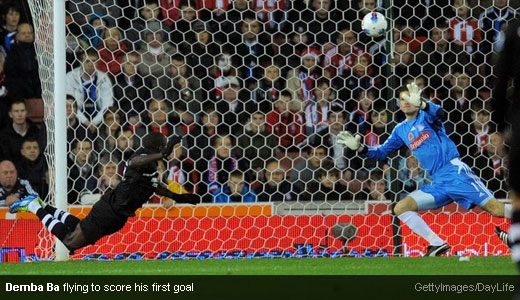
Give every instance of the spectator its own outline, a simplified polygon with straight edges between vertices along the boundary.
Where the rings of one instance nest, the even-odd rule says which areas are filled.
[[[188,107],[188,111],[194,114],[201,112],[202,92],[200,85],[201,83],[199,78],[192,75],[191,69],[185,62],[184,56],[180,54],[176,54],[171,57],[171,63],[167,68],[167,75],[169,75],[159,79],[159,84],[165,92],[167,99],[174,102],[181,99]]]
[[[243,202],[257,202],[257,197],[254,191],[250,190],[249,186],[245,182],[243,173],[237,170],[230,173],[228,181],[222,187],[222,189],[217,187],[217,188],[213,193],[213,203],[220,203]]]
[[[291,173],[289,181],[292,183],[294,189],[301,191],[306,190],[307,183],[311,181],[314,177],[315,171],[321,167],[329,166],[332,167],[335,165],[328,155],[328,152],[326,147],[322,145],[317,145],[315,146],[308,146],[306,149],[307,155],[308,156],[295,165]]]
[[[457,65],[453,65],[449,77],[449,83],[451,87],[449,96],[445,99],[442,102],[443,109],[448,112],[448,120],[450,124],[446,128],[447,132],[451,133],[450,137],[454,138],[456,143],[461,141],[460,135],[466,133],[468,130],[468,124],[471,124],[471,102],[476,96],[476,91],[471,85],[471,78],[474,74],[470,73],[471,69],[462,67]],[[461,122],[462,119],[465,122]]]
[[[83,27],[92,16],[97,15],[107,16],[106,21],[110,25],[114,25],[116,20],[121,16],[121,6],[115,4],[117,0],[96,0],[95,2],[84,0],[69,0],[67,4],[67,12],[69,12],[73,20],[73,22],[79,26]]]
[[[82,44],[82,48],[86,49],[91,47],[97,49],[103,41],[102,37],[108,25],[108,20],[105,15],[95,14],[90,17],[89,23],[84,29],[84,35],[81,37],[80,42]]]
[[[15,42],[15,38],[19,23],[20,23],[20,8],[13,1],[3,8],[2,15],[2,19],[5,23],[1,25],[0,32],[0,44],[4,49],[5,52],[9,52],[11,47]]]
[[[171,40],[175,45],[178,45],[185,41],[189,43],[194,43],[196,40],[196,36],[194,31],[196,27],[204,26],[201,20],[197,19],[197,10],[196,1],[192,0],[181,0],[179,5],[181,13],[181,18],[174,23],[174,27],[172,31]],[[208,2],[207,0],[203,2]]]
[[[285,26],[286,17],[287,13],[286,1],[282,0],[269,0],[267,1],[252,1],[252,9],[256,12],[258,20],[265,24],[265,30],[270,33],[275,33],[283,30]]]
[[[268,113],[272,109],[274,101],[279,98],[280,91],[284,90],[286,85],[285,79],[281,76],[280,72],[280,68],[275,64],[271,64],[263,69],[264,70],[262,79],[258,82],[258,88],[254,91],[252,95],[253,99],[258,106],[258,110],[264,113]]]
[[[415,62],[422,67],[422,75],[426,76],[429,80],[429,85],[435,90],[439,90],[443,85],[444,79],[449,72],[452,65],[457,64],[466,65],[469,61],[467,54],[464,54],[463,47],[450,41],[449,30],[446,23],[440,23],[430,31],[430,38],[422,46],[422,51],[419,51],[416,56]]]
[[[420,66],[421,68],[422,64],[417,64],[413,59],[417,56],[409,50],[409,44],[401,40],[396,42],[394,49],[394,59],[395,71],[397,76],[401,80],[408,76],[416,77],[420,75],[421,71]]]
[[[348,73],[357,60],[357,56],[361,56],[364,52],[363,48],[358,43],[356,34],[353,30],[347,29],[342,29],[336,37],[336,43],[337,45],[326,52],[323,62],[324,72],[325,76],[331,79],[337,75],[342,76]]]
[[[29,24],[23,23],[18,26],[16,37],[16,42],[12,45],[11,50],[5,61],[6,87],[9,92],[9,96],[13,99],[40,98],[41,96],[41,85],[38,70],[38,63],[36,59],[36,52],[34,46],[34,36],[33,27]]]
[[[207,67],[214,65],[215,58],[219,56],[220,52],[220,48],[217,44],[213,42],[214,37],[209,31],[202,29],[197,32],[197,42],[190,44],[183,42],[179,48],[181,53],[185,57],[185,62],[193,71],[192,73],[197,75],[197,79],[200,80],[200,85],[203,87],[202,92],[201,99],[207,99],[208,95],[207,91],[212,90],[215,86],[215,74],[211,73],[216,69]]]
[[[305,129],[307,137],[317,131],[321,130],[328,126],[327,120],[328,112],[331,106],[343,108],[339,102],[333,102],[335,98],[332,91],[330,87],[329,80],[325,78],[322,78],[317,82],[316,87],[313,91],[315,101],[310,102],[309,101],[305,107],[305,119],[306,127]]]
[[[301,198],[301,200],[322,201],[328,201],[351,200],[353,196],[347,191],[347,187],[341,184],[340,183],[341,174],[339,170],[335,168],[325,169],[320,167],[315,173],[315,180],[311,181],[309,184],[305,194]]]
[[[161,9],[159,5],[157,0],[146,0],[142,1],[142,5],[139,9],[139,16],[131,21],[131,25],[129,29],[126,30],[126,35],[129,40],[133,43],[133,49],[140,49],[143,45],[143,40],[145,40],[145,36],[142,34],[148,31],[154,32],[163,31],[170,31],[171,27],[167,25],[167,22],[161,21],[160,17]]]
[[[116,76],[114,88],[114,97],[117,103],[117,105],[127,117],[130,124],[135,125],[139,119],[135,117],[146,109],[145,102],[150,99],[150,91],[148,83],[143,77],[137,74],[137,67],[140,63],[141,59],[139,54],[133,51],[126,54],[123,58],[121,68],[123,71]]]
[[[221,88],[222,84],[222,80],[227,77],[237,77],[237,63],[233,61],[229,50],[225,50],[222,54],[218,55],[215,60],[215,64],[211,70],[210,73],[214,80],[203,80],[202,83],[204,89],[208,90],[212,89],[216,87],[214,95],[214,99],[218,101],[222,98],[222,90]]]
[[[296,102],[298,105],[294,108],[298,109],[305,106],[310,101],[314,101],[314,96],[312,92],[315,87],[316,82],[322,75],[322,71],[319,65],[319,58],[321,54],[317,48],[308,48],[302,52],[302,63],[300,68],[295,73],[292,69],[288,74],[288,88],[292,91],[294,100],[301,100]]]
[[[125,56],[125,52],[126,52],[130,49],[124,41],[121,31],[116,27],[108,27],[103,33],[102,37],[103,41],[98,47],[100,59],[97,64],[97,69],[102,72],[107,73],[112,76],[117,76],[121,71],[121,62]]]
[[[181,0],[160,0],[160,4],[162,15],[166,26],[172,27],[175,21],[179,20],[181,14],[179,9]]]
[[[192,193],[196,193],[198,184],[200,179],[200,175],[195,168],[194,162],[186,156],[185,148],[180,143],[174,147],[172,154],[168,157],[169,161],[168,166],[168,174],[166,181],[169,190],[175,193],[181,194]]]
[[[217,113],[221,114],[223,123],[228,127],[229,132],[235,133],[238,137],[243,131],[243,124],[247,122],[248,115],[245,104],[239,99],[240,85],[238,78],[232,76],[222,78],[218,87],[222,90],[222,99],[216,102]]]
[[[196,147],[203,153],[207,153],[211,145],[211,139],[216,136],[218,132],[222,132],[224,130],[218,130],[220,124],[221,127],[221,118],[220,116],[213,107],[206,107],[203,112],[200,116],[201,134],[195,139]],[[196,157],[191,158],[197,158],[201,156]]]
[[[249,14],[245,13],[240,26],[241,34],[241,38],[234,41],[236,51],[235,53],[241,58],[239,64],[241,67],[239,70],[239,75],[245,82],[245,88],[251,91],[258,87],[258,80],[261,79],[263,74],[261,66],[271,59],[266,53],[267,37],[261,34],[262,30],[262,26],[254,14]]]
[[[151,87],[154,88],[158,86],[158,79],[166,74],[165,69],[171,62],[171,56],[178,51],[175,46],[170,43],[165,41],[165,37],[163,31],[157,31],[155,32],[149,31],[145,33],[145,40],[146,44],[142,45],[139,51],[142,60],[138,67],[139,73],[143,76],[147,76],[151,75],[150,81],[152,85]],[[159,95],[151,95],[155,97]]]
[[[47,166],[45,158],[42,154],[37,140],[33,138],[24,139],[21,150],[21,154],[22,156],[20,160],[16,162],[16,168],[20,177],[28,180],[35,191],[43,200],[46,196],[48,191],[47,172]]]
[[[211,148],[208,148],[204,156],[206,159],[202,160],[202,159],[197,162],[197,170],[204,174],[202,178],[204,182],[199,188],[199,195],[206,195],[204,202],[209,200],[206,193],[209,191],[209,195],[213,194],[218,189],[222,189],[222,185],[228,181],[229,177],[229,173],[238,169],[239,169],[239,162],[235,155],[233,154],[234,142],[233,136],[229,135],[217,135],[212,139]]]
[[[5,60],[6,60],[4,55],[0,53],[0,128],[4,128],[9,125],[10,121],[8,116],[8,112],[10,107],[11,101],[10,97],[8,97],[8,91],[6,87],[6,76],[4,67],[5,65]]]
[[[305,139],[304,130],[304,124],[302,115],[298,112],[290,108],[292,100],[291,94],[287,89],[281,92],[279,99],[275,103],[275,109],[266,115],[266,130],[278,137],[278,141],[277,145],[282,148],[293,152],[295,146],[300,143]]]
[[[95,182],[91,179],[93,175],[93,167],[92,162],[94,159],[92,144],[91,140],[86,139],[82,140],[76,140],[73,142],[72,149],[68,156],[68,204],[76,204],[84,194],[92,193],[96,187]]]
[[[276,159],[272,158],[265,161],[265,168],[264,172],[265,182],[256,189],[256,193],[258,196],[258,202],[284,201],[296,201],[300,192],[297,188],[291,186],[290,182],[285,179],[286,171],[280,167],[280,162]]]
[[[135,145],[139,143],[135,141],[136,138],[132,130],[128,129],[124,129],[120,131],[116,141],[116,150],[112,156],[119,161],[126,161],[134,154],[135,150]]]
[[[376,89],[370,89],[368,90],[364,89],[360,89],[355,92],[355,108],[350,115],[350,121],[358,126],[358,132],[362,132],[366,130],[367,123],[369,119],[369,114],[372,109],[373,103],[376,101],[378,92]]]
[[[66,78],[66,92],[74,97],[79,110],[77,116],[79,121],[93,132],[95,131],[97,126],[102,122],[104,113],[109,107],[113,105],[113,91],[112,84],[107,74],[96,69],[96,65],[99,58],[98,52],[94,48],[90,48],[80,54],[81,66],[67,73]]]
[[[138,136],[142,138],[144,132],[158,132],[162,134],[167,137],[174,133],[174,129],[172,125],[168,121],[168,117],[170,113],[171,109],[167,104],[166,100],[158,99],[153,99],[149,101],[148,108],[146,114],[146,119],[148,126],[147,130],[143,131],[136,132]]]
[[[265,115],[260,112],[256,112],[251,115],[251,118],[245,127],[245,133],[240,135],[239,134],[237,149],[238,156],[247,160],[247,164],[251,166],[252,169],[257,170],[263,167],[265,161],[274,155],[274,150],[272,146],[276,144],[276,137],[267,131],[266,132]]]
[[[386,185],[386,181],[384,177],[383,171],[376,169],[370,172],[370,178],[364,190],[354,195],[354,200],[393,200],[393,196],[391,192],[387,189]]]
[[[324,145],[328,150],[329,155],[333,158],[336,167],[343,170],[355,161],[351,159],[356,155],[351,151],[347,150],[336,143],[337,135],[346,128],[346,115],[342,108],[335,107],[328,112],[328,126],[325,128],[308,137],[307,142],[312,145]],[[357,169],[355,165],[351,165],[350,168]]]
[[[399,180],[403,183],[403,190],[400,194],[400,199],[404,197],[408,194],[417,190],[421,186],[429,184],[433,182],[426,172],[419,164],[418,160],[410,153],[406,158],[401,158],[404,163],[400,169],[398,175]]]
[[[40,134],[38,127],[29,120],[27,118],[26,104],[20,100],[15,100],[11,105],[8,113],[12,123],[0,132],[0,139],[2,142],[0,146],[2,150],[0,157],[16,162],[20,161],[21,157],[21,150],[24,139],[30,138],[37,139],[39,138]],[[39,147],[43,149],[44,144]]]
[[[478,20],[470,16],[471,11],[467,0],[453,0],[453,9],[457,16],[448,21],[450,29],[450,39],[456,43],[464,45],[464,50],[468,53],[472,53],[476,50],[479,43],[482,39],[482,33],[478,26]]]
[[[116,107],[111,107],[105,112],[104,116],[104,120],[99,128],[97,138],[95,139],[94,148],[97,153],[104,154],[108,154],[112,153],[116,151],[117,145],[117,139],[122,129],[122,125],[121,115]]]
[[[95,186],[95,189],[91,191],[84,191],[81,196],[80,201],[81,205],[92,205],[99,200],[104,192],[115,189],[120,182],[122,178],[118,173],[118,162],[109,158],[109,156],[102,156],[96,168],[94,176],[89,178],[87,186]]]
[[[5,160],[0,162],[0,206],[9,206],[15,202],[27,196],[32,194],[36,194],[36,190],[35,192],[27,180],[19,178],[15,165],[9,160]]]
[[[506,152],[504,148],[504,141],[502,135],[497,133],[490,133],[488,144],[486,144],[484,152],[475,158],[474,170],[476,171],[476,175],[484,181],[486,185],[493,193],[496,198],[508,198],[508,189],[507,182],[505,179],[508,175],[505,159],[506,157]]]
[[[219,16],[212,16],[216,26],[219,26],[221,32],[216,32],[214,38],[215,41],[222,44],[228,42],[228,38],[233,31],[234,33],[237,24],[243,20],[242,16],[249,10],[249,4],[252,2],[245,0],[237,0],[229,2],[226,13]],[[210,24],[214,22],[210,22]]]
[[[462,135],[461,142],[457,147],[463,161],[472,167],[473,163],[473,158],[479,156],[484,150],[489,141],[489,135],[496,130],[495,125],[490,120],[490,114],[491,108],[489,105],[485,106],[482,102],[475,100],[474,101],[471,106],[471,120],[469,131]]]
[[[315,41],[321,45],[331,42],[333,42],[331,35],[337,31],[337,27],[341,20],[342,14],[339,10],[335,8],[335,3],[340,1],[326,0],[314,0],[310,1],[309,9],[305,10],[300,15],[299,13],[296,20],[293,15],[292,20],[296,23],[295,27],[301,24],[305,25],[308,31],[315,34]]]
[[[515,18],[517,14],[515,10],[509,6],[509,0],[493,0],[493,5],[487,8],[480,16],[478,25],[480,29],[484,33],[484,37],[482,41],[479,45],[480,52],[487,56],[489,54],[493,51],[498,51],[497,47],[501,41],[500,34],[503,29],[503,25]]]
[[[92,140],[95,138],[94,134],[89,131],[84,125],[80,123],[77,117],[77,105],[75,100],[72,95],[67,95],[66,98],[67,125],[67,132],[68,152],[71,148],[71,144],[74,139],[78,139],[81,140],[87,138],[87,137]]]
[[[390,119],[389,117],[389,113],[386,109],[386,104],[384,101],[380,102],[376,101],[374,104],[373,108],[369,114],[369,121],[367,125],[364,129],[364,141],[365,145],[373,147],[377,146],[384,143],[389,136],[387,128]]]

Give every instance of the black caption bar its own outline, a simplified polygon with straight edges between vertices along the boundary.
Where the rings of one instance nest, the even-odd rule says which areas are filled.
[[[7,275],[0,277],[0,299],[50,299],[54,300],[91,299],[154,299],[223,299],[227,300],[236,299],[244,300],[257,299],[269,300],[278,299],[416,299],[513,299],[519,291],[519,276],[141,276],[137,275],[119,276],[32,276]]]

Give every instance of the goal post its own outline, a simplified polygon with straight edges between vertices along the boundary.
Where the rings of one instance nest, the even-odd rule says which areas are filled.
[[[62,210],[67,210],[67,131],[65,91],[66,58],[65,23],[65,0],[48,1],[44,0],[28,0],[34,25],[35,39],[35,45],[39,67],[39,72],[42,84],[42,96],[44,103],[44,113],[45,127],[47,131],[47,147],[45,154],[49,168],[50,190],[49,198],[45,200]],[[59,261],[68,259],[68,252],[66,247],[56,238],[55,259]]]

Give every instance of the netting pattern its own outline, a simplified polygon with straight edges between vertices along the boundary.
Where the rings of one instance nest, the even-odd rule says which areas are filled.
[[[115,187],[121,178],[122,164],[141,144],[142,136],[151,131],[184,136],[183,143],[162,167],[162,178],[173,192],[201,194],[203,203],[272,203],[276,206],[287,205],[291,215],[311,207],[310,214],[381,216],[362,208],[368,200],[395,202],[432,180],[412,155],[403,149],[386,161],[377,163],[336,145],[336,134],[342,130],[360,133],[366,146],[384,144],[395,124],[404,118],[397,105],[398,89],[414,80],[423,88],[423,97],[442,106],[448,115],[446,130],[456,144],[462,160],[468,164],[498,198],[507,198],[503,142],[490,119],[489,101],[493,84],[493,64],[502,41],[502,33],[508,21],[516,16],[517,1],[443,0],[425,4],[419,1],[395,1],[391,8],[386,1],[280,0],[244,1],[193,0],[127,1],[103,0],[95,2],[74,0],[67,2],[67,104],[69,161],[68,204],[89,206],[96,202],[106,189]],[[53,140],[52,55],[50,12],[31,0],[42,94],[37,96],[44,99],[47,141]],[[161,231],[149,231],[141,218],[130,221],[131,226],[144,226],[146,232],[172,244],[161,251],[190,250],[204,251],[204,247],[193,246],[194,241],[205,241],[209,252],[214,234],[197,228],[204,222],[219,222],[208,216],[200,219],[193,215],[196,231],[178,238]],[[361,34],[360,19],[374,9],[393,19],[389,36],[373,39]],[[288,248],[279,242],[263,248],[235,245],[222,250],[249,248],[259,251]],[[393,243],[390,238],[372,245],[364,240],[358,247],[381,249]],[[154,210],[172,203],[154,196],[150,201]],[[241,226],[246,237],[263,226]],[[466,214],[461,208],[450,208],[444,212]],[[145,222],[186,222],[158,220],[153,216]],[[368,230],[368,237],[377,240],[378,233]],[[52,161],[49,161],[49,178],[53,178]],[[486,229],[485,237],[491,240],[492,232]],[[127,245],[123,252],[138,251]],[[50,141],[45,153],[53,153]],[[478,222],[486,222],[477,211]],[[463,249],[465,240],[455,241]],[[186,238],[185,244],[174,244]]]

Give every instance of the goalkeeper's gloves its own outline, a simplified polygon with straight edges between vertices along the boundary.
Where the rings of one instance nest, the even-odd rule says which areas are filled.
[[[407,84],[407,88],[409,93],[409,95],[404,94],[402,95],[403,99],[412,105],[418,108],[423,109],[426,107],[426,102],[422,100],[421,95],[421,89],[417,86],[415,82],[410,83],[412,84]]]
[[[357,151],[361,151],[364,149],[364,145],[361,142],[361,137],[358,133],[354,136],[348,131],[343,131],[338,134],[337,139],[337,143],[352,150]]]
[[[169,140],[167,146],[162,150],[162,154],[165,158],[169,156],[172,152],[175,145],[180,143],[182,141],[182,137],[181,137],[177,135],[173,135]]]

